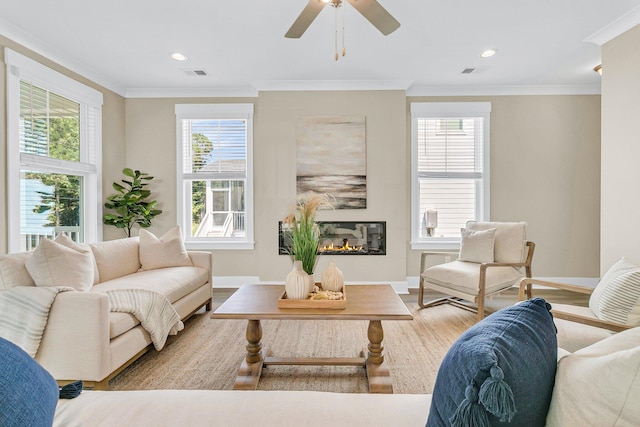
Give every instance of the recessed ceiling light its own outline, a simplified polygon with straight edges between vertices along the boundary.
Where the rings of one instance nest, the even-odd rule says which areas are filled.
[[[188,59],[187,56],[181,53],[177,52],[171,54],[171,58],[177,61],[185,61]]]
[[[480,56],[484,58],[490,57],[496,54],[496,50],[492,49],[488,49],[488,50],[483,51]]]

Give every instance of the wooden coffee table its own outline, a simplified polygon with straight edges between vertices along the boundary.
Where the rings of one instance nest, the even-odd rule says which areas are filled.
[[[248,342],[246,356],[240,367],[233,389],[240,390],[256,390],[262,369],[265,365],[355,366],[365,367],[371,393],[394,393],[389,372],[384,364],[382,320],[412,320],[413,318],[408,309],[390,285],[347,285],[346,309],[279,308],[277,301],[284,291],[284,285],[243,285],[210,315],[215,319],[248,319],[246,338]],[[266,319],[307,320],[369,320],[368,335],[369,343],[365,351],[360,353],[361,357],[347,358],[323,357],[306,358],[290,357],[264,357],[262,350],[262,332],[261,321]]]

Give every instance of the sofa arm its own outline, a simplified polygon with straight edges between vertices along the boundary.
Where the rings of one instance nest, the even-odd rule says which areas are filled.
[[[209,282],[212,283],[213,260],[212,253],[207,251],[187,251],[193,263],[193,265],[199,267],[207,269],[209,272]]]
[[[51,308],[40,346],[35,358],[57,380],[74,380],[97,381],[103,380],[112,370],[110,359],[109,302],[106,294],[95,292],[62,292],[57,295]]]

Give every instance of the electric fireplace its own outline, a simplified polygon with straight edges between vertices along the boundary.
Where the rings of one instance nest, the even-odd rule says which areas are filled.
[[[325,255],[386,255],[386,221],[341,221],[337,222],[325,221],[317,222],[320,233],[319,246],[319,253]],[[289,254],[291,246],[290,232],[287,229],[287,225],[279,221],[279,254],[285,255]]]

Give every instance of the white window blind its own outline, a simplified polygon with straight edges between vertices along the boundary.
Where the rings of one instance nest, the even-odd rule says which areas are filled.
[[[179,221],[184,232],[186,247],[209,249],[253,249],[252,146],[252,126],[253,104],[178,104],[176,108],[178,135],[178,203]]]
[[[438,225],[435,237],[455,237],[467,220],[476,218],[476,181],[482,179],[482,118],[417,118],[418,140],[418,177],[420,184],[420,212],[430,210],[438,213]],[[460,127],[449,125],[460,123]]]
[[[38,87],[26,81],[20,81],[20,152],[76,162],[80,161],[80,104],[49,91]]]
[[[31,249],[43,238],[50,238],[63,231],[79,242],[93,242],[101,239],[101,115],[102,97],[101,93],[9,49],[5,49],[5,61],[7,65],[7,119],[8,195],[9,250],[16,251]]]
[[[475,105],[468,103],[412,103],[412,172],[413,176],[412,195],[412,242],[450,243],[459,242],[460,230],[468,220],[482,220],[488,210],[488,110],[486,103]]]
[[[246,120],[234,120],[230,119],[220,120],[213,119],[209,120],[194,120],[182,119],[183,141],[191,141],[191,144],[183,144],[183,171],[188,177],[195,178],[192,174],[196,174],[200,177],[209,176],[214,176],[218,179],[246,179],[247,163],[246,159],[247,147],[247,127]]]

